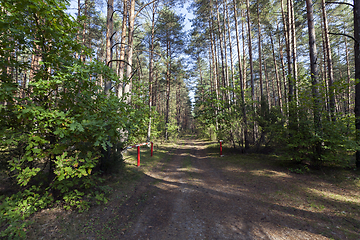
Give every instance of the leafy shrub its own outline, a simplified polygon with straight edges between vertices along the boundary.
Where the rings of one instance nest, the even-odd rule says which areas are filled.
[[[76,52],[88,56],[90,50],[77,43],[76,36],[79,26],[65,11],[67,2],[62,0],[23,0],[15,1],[5,0],[0,2],[1,19],[0,48],[0,159],[1,167],[7,171],[9,178],[18,184],[20,191],[12,196],[2,196],[3,203],[0,207],[1,237],[25,237],[26,218],[36,211],[49,206],[55,202],[63,205],[65,209],[73,208],[82,211],[88,209],[92,198],[103,201],[107,200],[98,185],[101,181],[100,174],[120,169],[123,165],[121,150],[124,145],[122,132],[128,132],[131,139],[143,126],[143,112],[128,107],[124,100],[116,97],[114,92],[105,93],[99,83],[100,79],[118,84],[117,76],[110,68],[100,62],[85,63],[73,57]],[[24,85],[19,84],[13,73],[15,71],[28,74],[30,81]],[[37,56],[40,60],[38,65],[32,67],[31,56]],[[36,26],[41,21],[41,32]],[[91,191],[99,192],[91,195]]]
[[[0,237],[19,238],[24,238],[26,235],[26,228],[30,223],[24,220],[29,216],[38,210],[47,207],[53,201],[53,197],[47,191],[43,191],[40,187],[32,186],[30,188],[12,195],[12,196],[1,199],[2,203],[0,206],[0,229],[4,229],[0,233]]]
[[[269,112],[265,113],[260,110],[257,112],[263,113],[258,116],[257,121],[262,130],[267,133],[267,139],[279,149],[283,150],[283,157],[298,163],[307,163],[319,167],[323,165],[335,165],[346,166],[350,165],[349,156],[355,152],[359,147],[358,143],[355,141],[354,114],[335,114],[336,121],[332,120],[327,110],[320,108],[319,113],[321,120],[321,125],[319,129],[315,129],[314,116],[314,104],[315,100],[312,96],[310,81],[302,78],[299,94],[299,99],[298,103],[292,102],[289,106],[288,111],[292,113],[292,117],[288,117],[286,108],[283,115],[280,111],[273,111],[273,107]],[[326,103],[325,92],[320,92],[320,99],[316,100],[320,103]],[[345,88],[340,88],[335,93],[341,96]]]

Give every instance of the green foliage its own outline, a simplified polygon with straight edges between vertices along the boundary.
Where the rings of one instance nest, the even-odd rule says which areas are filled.
[[[209,135],[210,126],[218,126],[217,139],[221,139],[233,145],[243,147],[243,131],[246,127],[248,132],[248,139],[257,152],[262,147],[267,150],[275,149],[284,159],[303,164],[312,165],[318,167],[326,165],[347,167],[354,163],[351,161],[353,153],[359,148],[359,144],[355,141],[354,113],[336,113],[334,122],[324,104],[327,102],[325,88],[320,88],[319,99],[313,99],[312,86],[310,78],[300,76],[297,87],[298,101],[292,102],[287,107],[285,103],[283,109],[278,106],[269,106],[265,95],[261,101],[252,102],[247,88],[245,93],[246,101],[247,126],[244,125],[243,112],[243,106],[240,101],[229,103],[222,98],[216,98],[215,93],[207,93],[198,97],[203,99],[196,102],[195,109],[197,128],[201,136]],[[346,97],[349,86],[346,82],[338,80],[334,85],[335,94],[338,98],[339,103],[347,101]],[[320,127],[315,127],[314,112],[318,111],[321,121]],[[255,142],[251,142],[254,123],[259,134]],[[238,88],[228,90],[233,91],[239,96],[240,92]],[[222,89],[223,93],[228,89]]]
[[[32,186],[32,187],[9,197],[3,198],[5,197],[0,198],[2,202],[0,206],[0,227],[5,226],[4,230],[0,232],[0,237],[19,238],[24,238],[26,235],[26,228],[30,223],[24,220],[33,213],[40,209],[44,208],[49,205],[53,201],[53,197],[47,191],[43,192],[41,188],[36,186]]]
[[[298,168],[289,168],[289,171],[293,172],[291,173],[303,174],[310,171],[310,170],[307,165],[304,165]]]
[[[325,92],[320,92],[320,98],[315,100],[312,96],[312,91],[310,82],[306,79],[302,79],[299,94],[299,99],[298,104],[291,103],[289,107],[289,112],[297,115],[290,117],[281,113],[278,108],[273,108],[269,111],[257,110],[260,114],[257,118],[257,123],[266,134],[269,142],[283,151],[283,157],[298,163],[308,163],[315,166],[327,165],[350,166],[350,157],[359,147],[355,140],[354,115],[340,113],[336,114],[336,121],[332,120],[328,111],[324,109],[320,109],[321,125],[319,130],[315,129],[314,114],[314,102],[322,103],[326,102],[325,96]],[[343,87],[336,89],[336,94],[341,95],[348,88]]]
[[[179,125],[178,127],[177,123],[175,119],[170,119],[170,121],[167,126],[168,130],[169,137],[173,140],[174,140],[178,139],[179,131]]]
[[[165,119],[156,111],[155,112],[155,108],[153,108],[152,113],[152,118],[153,116],[151,130],[151,135],[152,139],[158,139],[162,137],[163,135],[165,123]]]
[[[96,61],[84,63],[74,57],[75,51],[89,57],[90,51],[76,42],[76,35],[79,25],[64,12],[67,1],[55,0],[37,1],[33,0],[9,1],[0,1],[0,22],[0,76],[0,130],[1,168],[8,173],[9,179],[18,184],[20,192],[10,196],[0,196],[3,203],[0,207],[0,224],[1,236],[10,238],[25,237],[26,218],[40,209],[51,206],[54,201],[68,209],[73,208],[83,212],[90,207],[91,199],[103,202],[107,201],[103,191],[98,187],[101,180],[99,174],[118,171],[123,165],[121,151],[125,144],[121,132],[126,129],[130,134],[129,140],[142,133],[145,124],[144,119],[145,111],[128,108],[123,100],[116,97],[114,91],[106,95],[98,84],[100,78],[118,84],[116,73],[102,63]],[[30,75],[30,81],[20,84],[14,72]],[[37,66],[32,59],[36,57],[40,60]],[[90,193],[97,190],[95,194]]]

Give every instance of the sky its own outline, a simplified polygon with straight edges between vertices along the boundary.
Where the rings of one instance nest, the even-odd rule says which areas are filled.
[[[187,32],[190,28],[191,30],[191,24],[190,20],[196,17],[190,12],[189,13],[187,9],[190,4],[188,1],[183,7],[183,8],[180,9],[179,13],[183,14],[184,16],[185,14],[185,25],[184,27]]]

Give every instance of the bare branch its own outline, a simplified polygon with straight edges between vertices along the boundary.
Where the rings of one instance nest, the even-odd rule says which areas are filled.
[[[116,31],[111,35],[110,40],[111,41],[113,37],[116,33]]]
[[[121,45],[122,44],[127,46],[128,47],[132,47],[130,46],[129,45],[125,43],[118,42],[114,44],[111,48],[112,49],[117,45]]]
[[[118,62],[123,62],[132,67],[133,69],[132,65],[131,65],[127,62],[123,60],[115,59],[111,60],[107,63],[107,65],[108,67],[110,63],[113,62],[120,61]]]
[[[135,15],[134,19],[136,19],[137,15],[147,6],[157,1],[158,0],[154,0],[142,6]]]
[[[354,37],[343,33],[336,33],[328,32],[328,34],[334,35],[338,35],[345,36],[350,38],[356,42],[358,42]]]
[[[133,68],[133,66],[127,62],[123,60],[116,59],[110,60],[107,64],[108,67],[110,63],[113,62],[123,62],[132,67],[130,68]],[[130,81],[134,75],[138,70],[139,69],[135,69],[135,70],[129,78],[128,81]],[[110,90],[116,86],[112,86],[109,90]]]
[[[110,19],[112,20],[113,16],[115,12],[122,12],[119,10],[114,10],[112,14]]]
[[[344,2],[324,2],[327,4],[339,4],[350,5],[348,6],[354,7],[354,5],[350,3]]]

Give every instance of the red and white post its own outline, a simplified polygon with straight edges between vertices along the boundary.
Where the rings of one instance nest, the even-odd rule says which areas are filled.
[[[140,167],[140,145],[137,145],[137,167]]]
[[[151,142],[151,158],[153,155],[153,142]]]
[[[220,157],[221,157],[225,156],[222,154],[222,144],[223,140],[219,140],[220,146]]]
[[[148,145],[151,144],[151,156],[153,156],[153,142],[145,142],[147,143],[143,143],[131,146],[125,148],[125,150],[135,148],[136,146],[137,150],[137,167],[140,167],[140,146],[146,145],[150,146]]]

